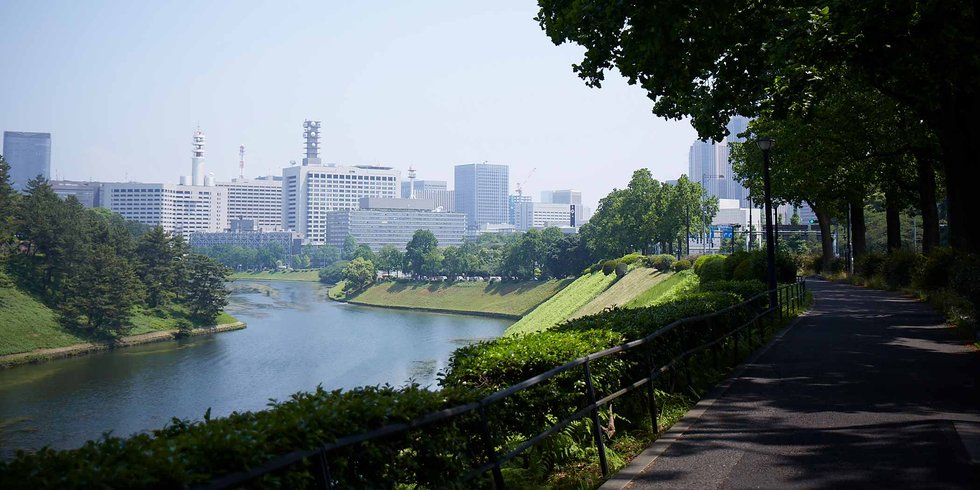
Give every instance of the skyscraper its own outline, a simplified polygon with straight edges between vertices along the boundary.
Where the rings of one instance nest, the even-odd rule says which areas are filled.
[[[485,224],[503,224],[508,222],[508,203],[509,167],[505,165],[483,163],[458,165],[455,168],[455,193],[456,211],[467,215],[467,227],[474,230]]]
[[[3,150],[2,154],[11,167],[10,176],[14,189],[22,191],[29,180],[41,174],[45,179],[50,179],[50,161],[51,139],[50,133],[19,132],[5,131],[3,138]]]
[[[701,183],[709,195],[724,199],[738,199],[743,207],[748,207],[748,191],[741,183],[736,180],[730,157],[730,144],[744,142],[745,138],[737,136],[747,131],[748,119],[742,116],[734,116],[726,126],[729,133],[721,142],[705,141],[696,141],[691,145],[689,153],[689,170],[688,177],[693,182]]]

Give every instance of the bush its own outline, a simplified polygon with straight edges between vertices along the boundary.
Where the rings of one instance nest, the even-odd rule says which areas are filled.
[[[733,270],[732,279],[739,281],[744,281],[746,280],[755,279],[756,275],[753,269],[752,261],[748,260],[744,260],[738,264],[734,271]]]
[[[689,260],[685,259],[681,259],[673,262],[671,268],[674,272],[678,272],[691,269],[692,266]]]
[[[190,337],[193,331],[193,325],[188,321],[184,319],[181,319],[176,322],[176,328],[177,332],[173,336],[178,339]]]
[[[602,262],[601,269],[604,274],[608,275],[614,272],[619,262],[618,260],[607,260]]]
[[[855,259],[854,268],[854,273],[865,278],[870,278],[876,274],[881,274],[881,267],[885,260],[885,255],[878,253],[867,253]]]
[[[913,283],[917,288],[928,291],[936,291],[950,286],[955,272],[954,266],[956,261],[956,257],[951,248],[936,248],[927,256],[918,272],[913,278]]]
[[[675,260],[672,255],[664,254],[660,254],[656,255],[649,255],[644,258],[644,262],[647,267],[654,268],[661,272],[665,272],[670,271]]]
[[[693,263],[693,269],[696,274],[700,276],[700,271],[702,266],[706,263],[713,260],[723,259],[727,256],[715,254],[710,254],[708,255],[702,255],[698,257]]]
[[[720,256],[714,259],[706,260],[702,265],[699,272],[697,273],[702,283],[726,279],[724,267],[724,257]]]
[[[716,281],[699,285],[698,292],[727,292],[732,293],[739,297],[742,301],[746,300],[765,292],[767,288],[765,282],[753,279],[751,280],[734,280]]]
[[[881,266],[881,275],[887,287],[891,289],[895,289],[911,286],[913,277],[920,273],[920,268],[923,262],[923,257],[919,254],[910,251],[902,250],[892,250],[886,257]]]
[[[298,393],[264,411],[237,413],[213,420],[206,413],[203,423],[174,419],[169,426],[151,434],[141,433],[125,439],[108,436],[73,450],[59,451],[46,447],[33,454],[21,452],[12,460],[0,462],[0,488],[181,488],[203,484],[215,476],[254,468],[275,457],[300,449],[313,448],[343,436],[359,433],[389,424],[406,422],[424,414],[473,401],[472,392],[450,388],[435,392],[412,384],[398,389],[387,386],[326,391],[319,387],[314,392]],[[468,452],[470,432],[479,430],[474,417],[426,427],[423,431],[413,431],[327,454],[331,477],[339,488],[388,488],[411,484],[436,488],[471,469],[471,461],[457,456]],[[311,464],[299,464],[290,469],[255,482],[255,487],[305,488],[315,486]]]
[[[626,255],[619,259],[618,258],[619,262],[629,265],[639,261],[645,257],[639,253],[632,253],[627,255]]]
[[[624,276],[628,273],[629,269],[629,264],[621,261],[615,266],[615,271],[616,275],[620,278]]]
[[[321,283],[331,284],[335,284],[344,279],[346,268],[349,262],[348,261],[340,260],[324,268],[319,270],[319,279]]]

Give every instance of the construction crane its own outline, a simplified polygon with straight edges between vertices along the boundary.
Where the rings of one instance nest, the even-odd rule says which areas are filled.
[[[527,183],[527,182],[534,174],[537,168],[533,168],[528,174],[522,181],[516,183],[516,189],[515,191],[518,196],[522,196],[523,192],[522,185]]]

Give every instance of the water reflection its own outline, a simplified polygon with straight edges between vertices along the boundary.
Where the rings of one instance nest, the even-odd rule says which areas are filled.
[[[250,325],[246,330],[134,347],[0,371],[0,453],[9,457],[14,448],[74,447],[105,432],[121,435],[161,427],[174,417],[200,419],[209,406],[215,416],[266,407],[269,399],[285,399],[294,392],[311,390],[320,384],[329,389],[381,384],[401,385],[411,379],[423,385],[434,385],[452,350],[462,345],[499,336],[509,323],[505,320],[380,309],[335,303],[325,299],[325,288],[313,283],[291,282],[235,283],[228,311]]]

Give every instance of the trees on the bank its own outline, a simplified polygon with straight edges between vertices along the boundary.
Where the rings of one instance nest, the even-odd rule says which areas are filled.
[[[125,333],[129,328],[134,306],[142,301],[144,286],[138,278],[130,261],[116,253],[110,245],[98,243],[73,272],[69,289],[74,292],[65,296],[60,308],[60,313],[63,321],[71,325],[83,325],[95,333],[115,336]]]
[[[853,2],[842,0],[818,2],[726,2],[705,9],[700,3],[677,0],[642,2],[539,0],[538,21],[554,43],[573,42],[585,47],[584,58],[574,69],[590,86],[600,86],[606,70],[615,68],[632,83],[641,85],[651,98],[655,115],[671,118],[690,116],[701,137],[719,139],[726,134],[725,125],[733,115],[757,116],[766,112],[778,120],[792,114],[806,117],[815,105],[835,94],[835,80],[844,77],[861,91],[874,90],[894,100],[936,136],[947,197],[951,242],[955,248],[980,252],[980,228],[969,224],[971,173],[980,159],[972,144],[980,108],[980,93],[975,89],[980,81],[980,18],[976,3],[960,0],[944,2],[888,1]]]
[[[230,272],[228,268],[207,256],[199,254],[191,254],[186,258],[188,280],[186,286],[186,305],[192,316],[202,322],[210,324],[214,322],[220,312],[227,303],[228,290],[224,286]]]
[[[652,178],[648,169],[636,170],[626,189],[614,190],[600,201],[598,210],[589,222],[581,228],[581,232],[586,245],[594,258],[618,257],[634,251],[645,253],[651,252],[656,247],[665,252],[683,253],[682,244],[686,242],[688,228],[700,229],[703,218],[709,224],[717,212],[717,199],[705,196],[699,184],[691,182],[683,175],[676,185],[662,184]]]
[[[20,246],[15,252],[0,240],[0,258],[17,283],[58,312],[62,322],[68,326],[102,334],[117,335],[125,332],[136,307],[162,308],[170,306],[185,307],[201,321],[212,321],[225,302],[224,268],[208,259],[208,267],[202,267],[199,259],[189,260],[187,247],[182,237],[169,235],[161,229],[132,222],[104,209],[85,209],[73,195],[62,201],[43,177],[31,179],[22,197],[3,195],[4,189],[10,188],[8,176],[0,163],[0,206],[4,206],[3,219],[0,226],[13,226]],[[189,303],[191,290],[194,294],[195,304]]]
[[[361,257],[356,257],[345,266],[344,273],[344,279],[346,282],[346,290],[351,291],[357,291],[362,289],[373,283],[377,274],[376,268],[372,262]]]
[[[414,233],[412,238],[406,246],[404,269],[415,276],[421,276],[427,274],[432,267],[437,265],[437,258],[433,251],[437,251],[438,241],[435,236],[430,230],[424,229],[419,229]]]

